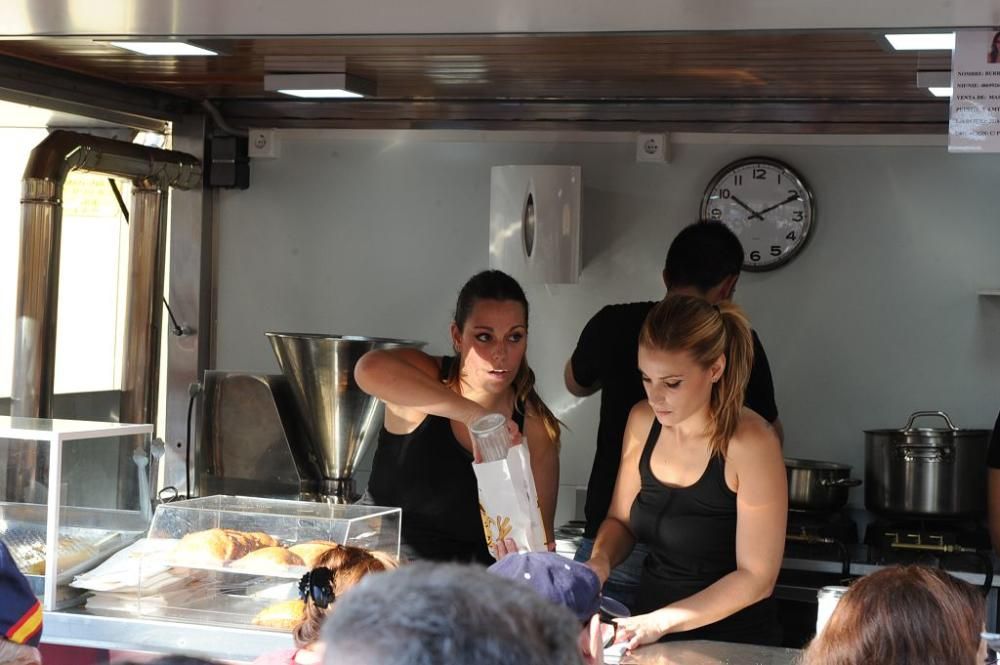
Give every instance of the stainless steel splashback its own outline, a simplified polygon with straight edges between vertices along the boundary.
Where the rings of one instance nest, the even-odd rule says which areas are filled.
[[[319,488],[322,494],[350,499],[353,492],[352,478],[358,461],[376,437],[382,423],[383,409],[381,402],[363,392],[356,384],[353,373],[355,366],[362,355],[372,350],[406,347],[421,348],[425,343],[416,341],[348,336],[268,332],[268,337],[283,373],[288,382],[300,417],[308,435],[308,457],[316,461],[323,476]]]

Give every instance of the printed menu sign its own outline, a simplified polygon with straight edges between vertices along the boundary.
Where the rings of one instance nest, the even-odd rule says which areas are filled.
[[[952,95],[950,109],[949,138],[949,152],[1000,152],[1000,29],[957,31],[952,63]]]

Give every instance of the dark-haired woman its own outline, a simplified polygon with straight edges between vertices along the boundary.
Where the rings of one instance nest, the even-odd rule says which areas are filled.
[[[752,363],[753,345],[749,323],[739,307],[728,302],[715,305],[694,296],[669,295],[649,312],[639,336],[638,364],[648,400],[634,406],[626,427],[621,464],[608,517],[600,526],[589,564],[604,581],[612,567],[625,558],[638,539],[649,551],[643,569],[633,618],[618,620],[618,641],[634,647],[665,639],[701,639],[764,644],[780,644],[780,632],[771,597],[782,559],[787,511],[786,474],[776,432],[756,413],[743,407],[744,393]]]
[[[527,362],[528,304],[523,290],[513,278],[500,271],[484,271],[472,277],[461,289],[449,333],[455,356],[435,357],[413,349],[374,351],[363,356],[354,372],[360,388],[386,402],[385,418],[374,459],[367,494],[375,504],[402,508],[403,553],[409,558],[468,561],[492,564],[482,525],[468,424],[493,411],[506,415],[526,438],[547,538],[553,543],[552,528],[558,483],[559,423],[534,390],[534,375]]]

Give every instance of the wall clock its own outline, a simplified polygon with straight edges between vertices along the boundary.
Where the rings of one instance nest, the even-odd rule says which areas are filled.
[[[801,176],[788,165],[778,160],[761,157],[751,157],[728,164],[714,176],[704,193],[701,209],[701,220],[724,222],[739,238],[744,248],[744,269],[750,271],[772,270],[788,262],[802,250],[815,223],[815,203],[811,191]]]

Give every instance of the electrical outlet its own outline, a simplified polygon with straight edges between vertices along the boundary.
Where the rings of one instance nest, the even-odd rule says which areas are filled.
[[[279,155],[279,146],[275,129],[251,129],[249,132],[249,142],[248,155],[252,158],[277,158]]]
[[[638,133],[636,140],[636,162],[658,162],[662,163],[667,161],[668,141],[667,134]]]

